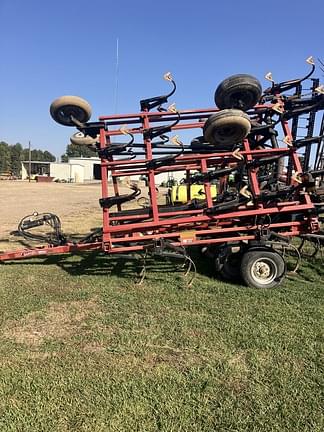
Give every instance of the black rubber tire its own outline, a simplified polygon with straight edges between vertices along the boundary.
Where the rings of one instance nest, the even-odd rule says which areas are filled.
[[[227,257],[219,273],[224,280],[231,281],[236,282],[234,281],[239,281],[241,278],[240,263],[241,265],[242,254],[241,252],[238,252],[234,253],[230,253]]]
[[[204,138],[207,142],[220,148],[229,148],[243,140],[249,133],[251,129],[251,125],[249,117],[247,114],[240,110],[234,109],[227,109],[218,112],[210,116],[205,123],[203,130]]]
[[[90,104],[85,100],[77,96],[63,96],[53,101],[50,107],[50,113],[53,119],[58,123],[67,126],[75,126],[71,119],[71,115],[77,120],[82,123],[86,123],[90,119],[92,112]]]
[[[214,98],[216,104],[219,109],[223,109],[236,108],[245,111],[251,108],[259,101],[262,94],[262,88],[258,79],[248,74],[238,74],[229,77],[222,81],[216,89]]]
[[[70,137],[70,139],[71,143],[77,145],[85,145],[87,146],[96,144],[99,140],[99,136],[98,138],[92,138],[92,137],[88,135],[84,135],[82,132],[78,132],[74,134]]]
[[[255,288],[272,288],[277,286],[281,283],[285,276],[286,270],[285,262],[282,256],[277,252],[269,250],[252,250],[245,253],[242,258],[240,270],[243,281],[250,287]]]

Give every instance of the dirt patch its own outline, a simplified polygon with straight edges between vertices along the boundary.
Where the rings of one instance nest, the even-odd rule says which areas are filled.
[[[30,313],[20,320],[9,322],[3,333],[4,337],[19,343],[27,345],[31,347],[38,347],[46,340],[63,340],[87,328],[87,323],[84,321],[91,316],[100,314],[100,308],[94,299],[87,301],[76,301],[61,303],[50,303],[46,310],[39,311]]]
[[[244,353],[237,353],[228,360],[228,364],[231,372],[225,384],[227,388],[231,391],[235,393],[241,393],[246,389],[248,381],[248,375],[249,371]]]
[[[83,184],[31,183],[20,181],[13,182],[8,181],[4,182],[0,182],[0,200],[6,204],[2,209],[0,215],[0,239],[8,236],[10,231],[17,229],[18,223],[22,217],[32,214],[36,211],[40,213],[45,212],[51,212],[57,214],[61,219],[64,230],[72,228],[71,223],[79,221],[79,214],[90,214],[99,218],[101,215],[101,211],[98,200],[101,193],[100,188],[100,184]]]
[[[61,220],[63,232],[69,235],[78,237],[87,234],[93,229],[102,225],[102,211],[98,201],[101,196],[101,183],[84,183],[80,184],[48,183],[37,183],[21,181],[0,181],[0,202],[5,203],[0,212],[0,250],[11,250],[19,248],[22,246],[19,242],[19,237],[10,236],[10,232],[16,230],[19,222],[24,216],[33,214],[36,210],[38,213],[49,212],[58,215]],[[165,197],[166,189],[160,187],[159,200],[161,204],[165,203]],[[125,208],[134,208],[139,207],[135,200],[122,206]],[[131,191],[128,187],[121,185],[119,189],[121,194],[126,194]],[[147,188],[141,187],[141,197],[147,197]],[[113,196],[113,186],[109,183],[108,188],[109,195]],[[116,211],[115,205],[110,211]],[[29,246],[36,246],[32,242]]]
[[[249,372],[247,365],[244,353],[236,353],[234,356],[229,359],[228,363],[231,368],[231,369],[238,374],[245,374]]]
[[[83,350],[85,353],[94,354],[100,354],[105,352],[105,347],[103,344],[93,342],[95,343],[89,343],[85,345],[84,344]]]

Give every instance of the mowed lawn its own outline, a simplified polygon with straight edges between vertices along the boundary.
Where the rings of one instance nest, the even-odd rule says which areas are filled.
[[[192,287],[188,288],[179,263],[161,260],[149,261],[146,279],[142,285],[136,284],[141,266],[140,260],[86,253],[79,256],[63,256],[0,264],[0,310],[1,314],[0,357],[1,368],[0,385],[0,431],[178,431],[323,431],[323,267],[319,260],[305,261],[298,274],[290,276],[280,288],[268,290],[258,290],[223,282],[214,278],[212,261],[198,260],[198,275]]]

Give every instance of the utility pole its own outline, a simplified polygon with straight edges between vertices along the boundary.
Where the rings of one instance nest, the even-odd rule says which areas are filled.
[[[31,182],[31,141],[29,141],[29,182]]]

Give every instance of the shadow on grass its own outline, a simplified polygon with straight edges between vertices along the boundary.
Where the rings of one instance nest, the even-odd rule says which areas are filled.
[[[72,275],[114,275],[123,278],[134,278],[135,275],[140,278],[145,267],[145,273],[154,274],[154,280],[159,281],[165,280],[165,274],[175,274],[173,273],[185,274],[190,262],[182,258],[170,258],[157,255],[150,255],[145,258],[143,254],[138,254],[130,255],[126,254],[122,255],[107,255],[100,253],[93,252],[79,255],[81,259],[77,261],[67,259],[57,260],[56,264]],[[197,273],[210,277],[215,277],[215,273],[209,259],[202,257],[195,251],[191,251],[190,256],[196,266]]]
[[[151,274],[155,281],[161,281],[165,280],[165,274],[171,274],[178,273],[183,275],[187,271],[189,262],[178,258],[168,258],[157,255],[148,255],[144,260],[144,255],[139,253],[133,254],[114,254],[108,255],[97,251],[85,252],[69,255],[65,254],[49,256],[45,258],[38,258],[6,262],[5,265],[13,266],[30,265],[55,265],[61,268],[69,274],[73,276],[80,276],[84,275],[93,276],[114,276],[126,279],[134,279],[135,276],[140,280],[142,276],[144,267],[145,267],[145,274]],[[297,274],[299,279],[311,282],[321,280],[324,275],[324,271],[322,263],[322,258],[320,256],[311,258],[303,258]],[[188,250],[190,257],[195,263],[197,274],[203,275],[212,279],[222,279],[216,275],[214,263],[212,259],[201,255],[196,247]],[[231,281],[232,284],[241,285],[241,280]],[[191,275],[193,270],[192,266]]]
[[[31,266],[55,265],[61,268],[72,276],[80,276],[84,275],[95,276],[107,276],[114,275],[123,278],[134,278],[134,275],[141,279],[144,266],[146,274],[151,273],[156,281],[160,280],[163,281],[166,273],[172,274],[176,273],[185,274],[189,265],[189,261],[182,258],[175,258],[165,257],[158,255],[148,255],[145,259],[143,254],[113,254],[109,255],[96,251],[89,252],[85,251],[73,255],[67,254],[47,256],[46,258],[36,258],[6,262],[5,266],[10,266],[33,265]],[[201,274],[211,278],[215,278],[215,270],[211,259],[201,256],[197,250],[191,249],[190,256],[195,264],[197,274]],[[191,272],[193,271],[193,267],[191,267]]]
[[[307,281],[313,282],[314,281],[321,281],[324,275],[323,259],[320,255],[315,257],[309,258],[304,258],[302,259],[302,263],[298,271],[298,273],[299,277]]]

